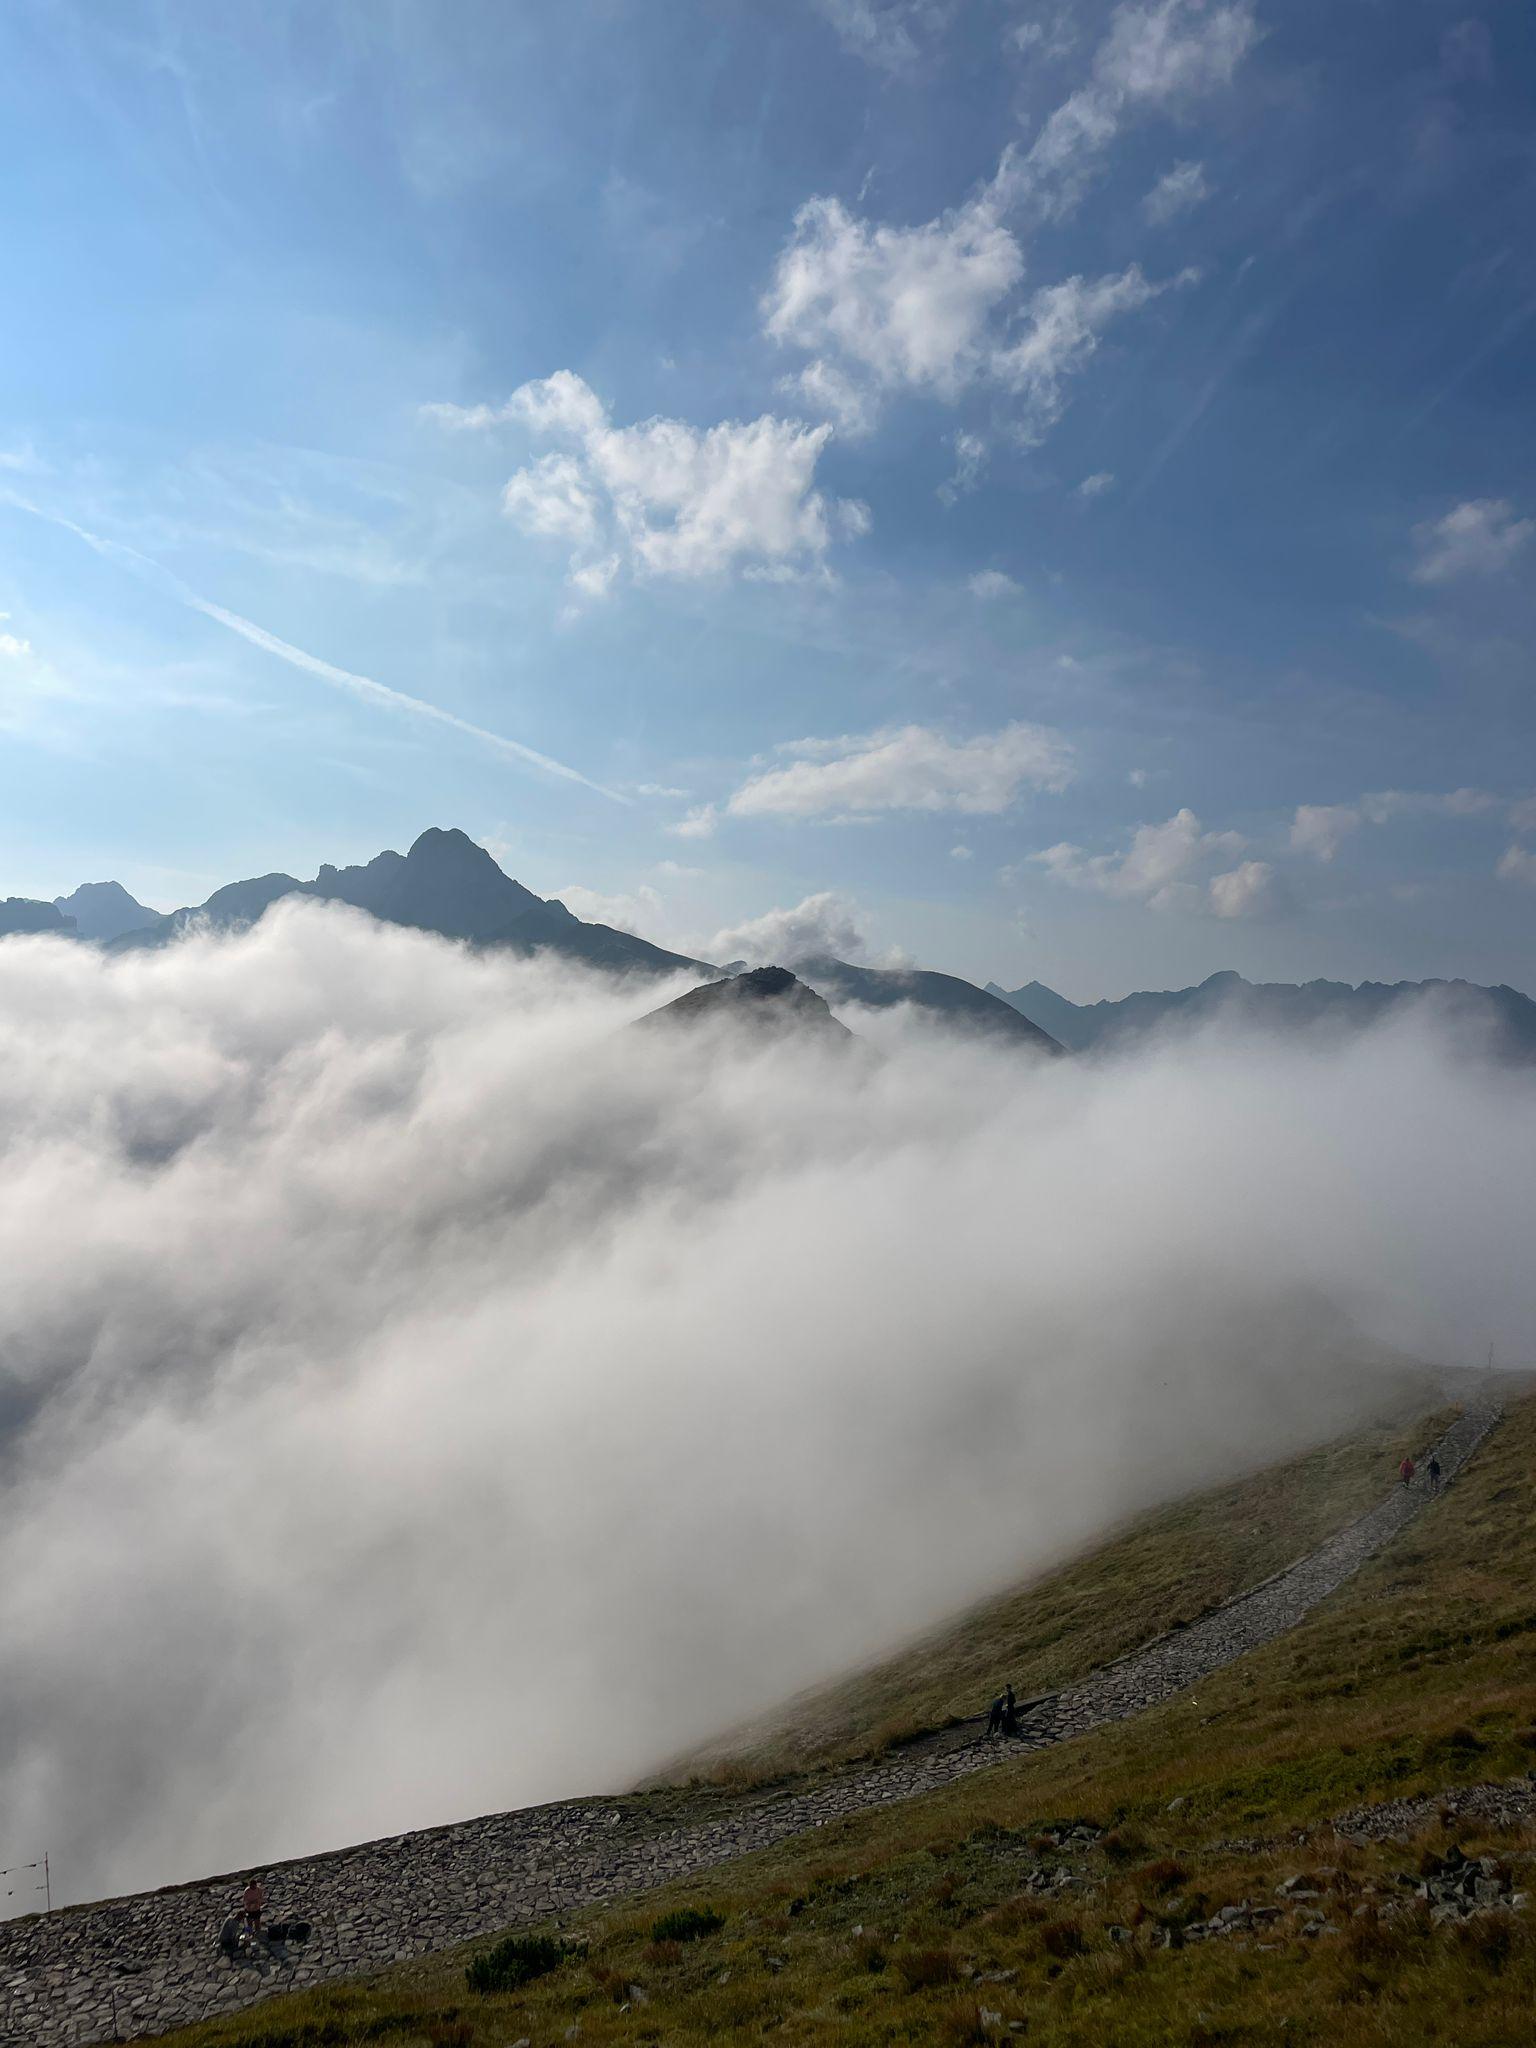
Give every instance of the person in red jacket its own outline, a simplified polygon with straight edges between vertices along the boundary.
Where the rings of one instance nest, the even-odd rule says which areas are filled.
[[[1405,1454],[1399,1469],[1401,1481],[1405,1487],[1411,1485],[1416,1469],[1411,1456]]]

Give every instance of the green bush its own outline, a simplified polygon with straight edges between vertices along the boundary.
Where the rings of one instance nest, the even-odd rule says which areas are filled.
[[[547,1935],[508,1936],[490,1950],[470,1963],[466,1970],[466,1980],[471,1990],[485,1994],[515,1990],[559,1968],[570,1952],[564,1943]]]
[[[653,1943],[686,1942],[701,1938],[717,1931],[725,1924],[723,1916],[711,1909],[682,1908],[668,1913],[657,1919],[650,1930]]]

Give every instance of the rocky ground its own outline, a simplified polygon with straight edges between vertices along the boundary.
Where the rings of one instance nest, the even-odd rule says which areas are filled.
[[[237,1900],[241,1878],[219,1879],[0,1925],[0,2048],[71,2048],[152,2033],[241,2007],[280,1990],[341,1980],[490,1932],[653,1888],[863,1810],[935,1789],[1017,1752],[962,1729],[813,1783],[719,1802],[680,1822],[647,1800],[567,1802],[399,1836],[267,1871],[271,1919],[303,1918],[312,1930],[306,1943],[228,1959],[219,1950],[218,1931]],[[1429,1493],[1397,1486],[1375,1509],[1267,1583],[1030,1708],[1022,1746],[1036,1749],[1143,1711],[1291,1628],[1428,1503]],[[1326,1929],[1335,1908],[1318,1896],[1246,1901],[1196,1929],[1169,1915],[1169,1939],[1263,1938],[1273,1916],[1306,1910]],[[1412,1881],[1440,1886],[1425,1895],[1433,1910],[1481,1909],[1492,1883],[1506,1902],[1516,1891],[1508,1872],[1452,1867]],[[1492,1405],[1469,1406],[1436,1447],[1448,1482],[1499,1418]],[[1069,1861],[1041,1864],[1041,1887],[1076,1885]]]

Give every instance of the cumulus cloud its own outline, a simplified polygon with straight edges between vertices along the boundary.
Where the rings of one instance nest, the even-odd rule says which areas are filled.
[[[573,884],[554,891],[556,897],[578,918],[642,936],[653,936],[662,912],[662,898],[652,886],[644,883],[628,893],[604,894],[579,884]]]
[[[925,811],[981,814],[1005,811],[1024,787],[1059,791],[1071,778],[1071,748],[1061,735],[1048,729],[1018,721],[992,734],[958,742],[931,728],[913,725],[858,736],[791,742],[780,751],[801,755],[787,766],[766,770],[750,779],[731,796],[727,808],[736,816],[849,817],[888,811]]]
[[[1116,478],[1112,472],[1105,471],[1094,473],[1086,477],[1076,486],[1075,495],[1086,501],[1091,501],[1112,491],[1116,486]]]
[[[718,812],[715,804],[706,802],[690,809],[682,819],[667,825],[664,829],[673,836],[685,839],[705,839],[713,836],[718,822]]]
[[[988,319],[1023,275],[1023,255],[1013,236],[986,202],[976,202],[911,229],[858,219],[837,198],[815,198],[801,207],[763,303],[766,333],[774,340],[813,352],[810,374],[817,380],[833,375],[871,397],[902,387],[924,388],[950,400],[982,369],[989,351]]]
[[[1185,806],[1163,823],[1143,825],[1136,830],[1128,847],[1119,853],[1090,855],[1077,845],[1063,842],[1028,856],[1061,883],[1114,897],[1142,901],[1155,910],[1200,909],[1203,898],[1194,878],[1218,858],[1243,850],[1244,840],[1234,832],[1206,832],[1196,814]],[[1241,868],[1221,878],[1227,885],[1222,898],[1238,903],[1254,883],[1233,881]],[[1204,899],[1222,915],[1217,897]]]
[[[1516,517],[1513,505],[1505,499],[1480,499],[1461,502],[1439,520],[1421,523],[1412,530],[1417,559],[1411,572],[1415,581],[1433,586],[1462,578],[1497,575],[1509,566],[1536,534],[1536,520]]]
[[[1362,815],[1354,805],[1302,805],[1297,807],[1290,831],[1290,846],[1293,851],[1311,856],[1324,863],[1332,862],[1346,837],[1359,827]]]
[[[566,1794],[621,1787],[670,1755],[1054,1558],[1134,1508],[1329,1434],[1363,1400],[1349,1330],[1441,1360],[1525,1341],[1536,1307],[1525,1241],[1536,1192],[1533,1080],[1445,1054],[1418,1020],[1340,1050],[1204,1042],[1097,1065],[923,1042],[888,1014],[887,1060],[856,1068],[792,1043],[744,1059],[623,1026],[655,999],[302,903],[244,935],[116,962],[54,940],[0,943],[0,1346],[8,1381],[0,1497],[0,1638],[7,1646],[0,1790],[10,1842],[50,1847],[67,1898],[100,1896]]]
[[[561,439],[568,447],[543,455],[515,472],[503,490],[503,511],[524,533],[567,545],[571,588],[583,599],[601,599],[624,568],[639,577],[696,580],[738,573],[751,578],[781,579],[820,570],[832,545],[868,531],[869,511],[860,501],[830,499],[815,488],[815,471],[832,429],[768,415],[746,422],[726,421],[701,430],[682,420],[658,417],[629,426],[614,426],[604,401],[574,372],[562,370],[524,385],[500,408],[427,408],[447,425],[477,429],[515,422],[535,437]]]
[[[1018,594],[1022,587],[1013,577],[997,569],[987,569],[975,573],[968,579],[967,587],[972,595],[984,601],[988,601]]]
[[[835,892],[818,892],[807,897],[795,906],[773,909],[763,915],[715,933],[707,946],[707,957],[721,961],[744,959],[749,965],[776,964],[793,966],[807,960],[830,957],[856,963],[865,961],[869,950],[861,928],[861,914],[850,900]]]
[[[992,179],[966,201],[914,226],[864,219],[836,196],[815,196],[799,208],[761,304],[764,330],[773,341],[804,352],[808,361],[787,382],[797,402],[849,432],[867,432],[890,394],[915,391],[951,404],[978,384],[1016,391],[1023,401],[1022,430],[1027,441],[1039,439],[1061,414],[1066,380],[1083,370],[1109,320],[1144,306],[1168,285],[1148,283],[1138,267],[1093,281],[1077,276],[1039,287],[1023,308],[1013,298],[1025,275],[1025,251],[1012,217],[1056,218],[1071,208],[1091,171],[1128,120],[1140,112],[1176,108],[1227,83],[1257,34],[1249,5],[1207,7],[1202,0],[1156,0],[1119,6],[1093,61],[1090,82],[1055,111],[1028,152],[1009,148]]]
[[[1198,205],[1210,196],[1211,190],[1202,162],[1183,161],[1176,164],[1160,178],[1143,199],[1142,208],[1148,219],[1157,225],[1164,225],[1180,214]]]
[[[1505,849],[1497,864],[1496,873],[1499,879],[1536,889],[1536,851],[1513,842]]]
[[[1259,914],[1274,907],[1277,901],[1277,878],[1272,864],[1259,860],[1246,860],[1232,870],[1213,877],[1208,885],[1208,898],[1212,911],[1219,918],[1230,919]]]

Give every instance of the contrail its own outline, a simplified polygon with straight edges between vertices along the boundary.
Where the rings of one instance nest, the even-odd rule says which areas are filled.
[[[11,491],[0,491],[0,501],[69,532],[96,552],[161,585],[179,602],[283,661],[367,703],[441,724],[471,737],[504,754],[586,788],[610,800],[628,805],[629,799],[587,777],[571,767],[520,742],[477,725],[431,703],[335,665],[292,644],[246,618],[200,596],[163,565],[127,545],[98,535],[63,515],[40,506]]]

